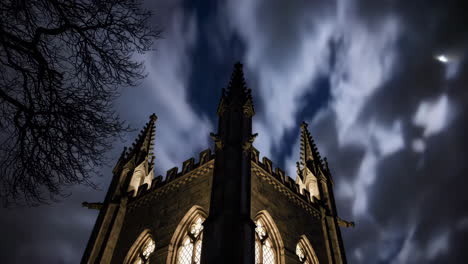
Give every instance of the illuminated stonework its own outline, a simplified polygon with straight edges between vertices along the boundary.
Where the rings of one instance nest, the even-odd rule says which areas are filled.
[[[309,264],[309,262],[306,257],[304,250],[300,244],[297,244],[296,249],[296,254],[298,257],[301,263],[308,264]]]
[[[300,262],[304,264],[319,264],[319,262],[314,250],[310,244],[309,240],[304,236],[303,235],[298,243],[297,242],[296,249],[296,254]]]
[[[204,220],[202,217],[197,217],[196,219],[187,231],[182,243],[178,251],[177,264],[196,264],[200,263],[201,257],[202,235],[203,228],[202,224]]]
[[[354,224],[339,218],[337,213],[333,191],[334,183],[326,159],[322,159],[305,122],[300,127],[300,159],[297,163],[297,174],[291,178],[266,157],[261,157],[255,146],[256,131],[252,130],[252,122],[255,112],[251,90],[246,87],[241,64],[237,64],[227,87],[222,93],[218,111],[218,129],[212,133],[213,145],[199,154],[182,162],[180,167],[171,168],[163,175],[154,177],[155,157],[152,152],[155,139],[157,117],[153,114],[131,147],[123,151],[112,172],[112,180],[103,203],[90,202],[82,203],[86,207],[100,211],[81,262],[92,264],[222,264],[327,264],[342,264],[346,261],[340,226],[354,226]]]
[[[255,260],[256,264],[274,264],[276,263],[275,259],[275,255],[271,240],[262,220],[256,220],[256,227],[255,232],[256,230],[255,253]]]
[[[123,262],[126,264],[148,264],[151,256],[154,252],[156,247],[155,242],[150,235],[148,230],[145,230],[136,241],[128,253],[125,261]]]

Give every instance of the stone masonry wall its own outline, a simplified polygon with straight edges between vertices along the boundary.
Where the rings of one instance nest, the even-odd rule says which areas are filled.
[[[144,195],[140,195],[133,201],[129,201],[129,206],[111,263],[122,263],[130,248],[138,237],[145,229],[149,229],[152,236],[155,241],[156,247],[155,251],[150,260],[151,263],[166,263],[166,259],[168,254],[168,247],[175,231],[182,218],[193,205],[198,205],[202,207],[205,212],[208,212],[211,192],[211,184],[213,169],[213,160],[185,175],[179,177],[159,188]]]
[[[253,165],[252,182],[252,201],[251,214],[253,218],[260,210],[266,210],[271,216],[281,235],[284,244],[285,264],[295,263],[300,264],[299,260],[295,253],[296,246],[301,236],[305,235],[312,245],[320,263],[328,263],[328,260],[325,245],[325,240],[323,234],[319,211],[309,202],[301,201],[303,197],[297,195],[292,191],[288,189],[284,189],[284,186],[276,178],[259,167]],[[305,210],[304,206],[311,207]]]

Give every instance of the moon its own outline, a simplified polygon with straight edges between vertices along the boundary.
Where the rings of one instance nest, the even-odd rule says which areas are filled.
[[[444,63],[444,64],[449,62],[449,58],[445,55],[437,55],[436,58],[437,60],[443,63]]]

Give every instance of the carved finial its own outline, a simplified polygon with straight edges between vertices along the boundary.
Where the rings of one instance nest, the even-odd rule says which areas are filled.
[[[210,133],[210,136],[215,143],[216,149],[221,150],[224,146],[224,144],[218,134]]]
[[[255,139],[258,135],[258,133],[256,133],[252,135],[244,142],[242,149],[243,147],[243,152],[244,154],[249,153],[252,149],[252,145]]]

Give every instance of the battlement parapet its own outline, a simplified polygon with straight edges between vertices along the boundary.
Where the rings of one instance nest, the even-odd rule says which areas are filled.
[[[300,186],[296,183],[294,179],[286,175],[284,170],[277,167],[273,169],[273,163],[269,158],[263,157],[260,162],[260,154],[258,150],[252,147],[251,161],[257,165],[264,170],[266,174],[275,179],[290,191],[295,194],[302,198],[303,200],[309,204],[317,205],[317,201],[311,200],[310,192],[305,189],[301,191]]]
[[[140,185],[136,194],[134,190],[127,192],[127,197],[130,197],[132,199],[136,199],[141,196],[153,190],[161,188],[165,186],[169,183],[185,175],[189,174],[201,166],[207,163],[214,158],[214,154],[212,154],[211,149],[208,148],[199,153],[198,164],[193,157],[188,159],[182,163],[182,170],[179,171],[179,167],[174,167],[168,170],[167,170],[165,179],[162,175],[153,178],[149,186],[147,183]]]

